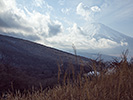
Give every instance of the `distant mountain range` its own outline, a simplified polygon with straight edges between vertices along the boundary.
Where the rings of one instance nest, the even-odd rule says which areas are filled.
[[[88,49],[84,50],[79,50],[79,53],[80,55],[88,57],[92,58],[94,57],[90,57],[93,55],[95,56],[96,54],[101,53],[99,54],[105,54],[105,56],[104,55],[103,55],[103,59],[104,57],[106,58],[112,58],[111,56],[117,56],[115,57],[117,57],[121,55],[121,53],[127,49],[129,50],[129,57],[133,57],[133,38],[125,35],[119,32],[114,30],[103,24],[99,23],[92,23],[94,24],[90,24],[89,27],[85,27],[87,28],[83,30],[86,30],[83,35],[84,36],[84,40],[87,40],[88,38]],[[91,47],[89,47],[89,42],[91,43]],[[110,55],[110,56],[110,57],[109,56],[107,57],[106,55]],[[92,55],[89,53],[93,53]],[[106,60],[108,59],[104,59]]]

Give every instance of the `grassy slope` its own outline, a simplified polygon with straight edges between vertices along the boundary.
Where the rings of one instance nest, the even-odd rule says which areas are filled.
[[[117,63],[115,63],[111,66],[115,67],[115,72],[107,75],[104,70],[103,70],[99,76],[93,77],[92,77],[90,81],[90,77],[81,77],[80,73],[77,77],[77,79],[75,79],[73,83],[69,81],[71,80],[70,79],[64,76],[64,81],[68,81],[61,85],[59,84],[55,86],[55,87],[51,89],[47,89],[43,90],[41,89],[37,91],[36,92],[33,88],[33,91],[26,94],[21,94],[18,90],[15,94],[11,92],[9,93],[5,96],[6,100],[132,100],[133,98],[133,85],[132,87],[133,82],[132,77],[133,79],[133,64],[126,61],[126,59],[122,59],[121,62]],[[0,98],[3,100],[5,99]],[[3,96],[4,98],[4,95]]]

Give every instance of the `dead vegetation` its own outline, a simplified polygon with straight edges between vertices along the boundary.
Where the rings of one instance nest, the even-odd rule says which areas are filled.
[[[70,74],[69,71],[70,70],[66,70],[63,77],[63,83],[60,83],[60,80],[61,76],[60,76],[62,69],[61,70],[59,65],[58,77],[57,75],[58,83],[58,85],[57,85],[52,88],[48,88],[43,90],[42,86],[40,84],[40,88],[39,90],[35,90],[33,87],[31,92],[21,93],[18,89],[15,93],[11,92],[3,93],[1,100],[132,100],[133,98],[133,85],[132,87],[133,81],[133,64],[132,60],[129,62],[127,61],[126,54],[123,54],[121,61],[117,62],[116,61],[111,63],[111,68],[115,68],[113,69],[116,70],[109,74],[107,74],[107,69],[104,69],[100,70],[100,74],[98,76],[96,73],[96,64],[93,64],[93,68],[95,73],[95,76],[91,77],[85,76],[82,75],[82,70],[77,74],[74,73],[74,70],[72,66],[71,67],[72,70]]]

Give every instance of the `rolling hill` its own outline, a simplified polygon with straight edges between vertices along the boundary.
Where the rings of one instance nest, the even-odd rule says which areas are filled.
[[[91,61],[93,60],[82,57],[73,55],[69,53],[68,53],[42,45],[25,40],[7,36],[1,35],[0,36],[0,70],[0,79],[1,83],[0,87],[0,91],[4,91],[10,89],[11,87],[11,82],[13,82],[15,90],[16,89],[20,89],[29,88],[32,86],[37,86],[41,83],[43,87],[52,86],[52,85],[57,83],[58,69],[59,66],[62,70],[62,75],[63,73],[63,71],[69,67],[70,65],[74,66],[75,72],[79,71],[81,63],[79,61],[83,60],[82,61],[87,64],[93,62]],[[87,72],[91,70],[91,67],[86,67],[86,70]]]

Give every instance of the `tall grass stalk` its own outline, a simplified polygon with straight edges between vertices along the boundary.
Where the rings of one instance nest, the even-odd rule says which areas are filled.
[[[78,72],[80,73],[75,76],[76,75],[72,67],[73,73],[72,71],[73,77],[71,80],[69,69],[66,70],[63,79],[63,83],[65,84],[60,84],[60,83],[53,88],[51,90],[50,88],[45,90],[44,91],[41,86],[41,89],[41,90],[36,91],[35,92],[34,87],[32,92],[28,92],[27,94],[22,94],[21,92],[17,91],[14,94],[13,92],[7,93],[6,97],[3,97],[5,96],[3,93],[3,96],[0,100],[42,100],[133,100],[133,85],[132,87],[133,79],[132,81],[133,75],[133,64],[128,62],[125,56],[124,57],[121,61],[114,65],[110,65],[115,69],[115,72],[109,74],[105,74],[108,72],[101,71],[101,74],[99,75],[94,75],[90,81],[90,78],[87,76],[82,76],[82,72]],[[59,72],[58,70],[59,77],[58,75],[58,80],[60,80],[60,78],[61,70],[59,66]],[[96,65],[94,62],[93,67],[93,68],[96,72]]]

